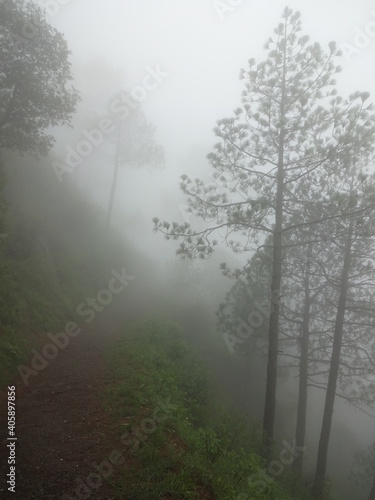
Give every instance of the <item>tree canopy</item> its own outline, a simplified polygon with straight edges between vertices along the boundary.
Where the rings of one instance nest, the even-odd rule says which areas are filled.
[[[47,23],[42,9],[33,2],[21,0],[6,0],[0,4],[0,148],[16,151],[23,153],[44,154],[53,146],[54,139],[46,130],[50,127],[69,124],[79,98],[78,92],[70,83],[72,79],[69,58],[70,53],[63,35]]]

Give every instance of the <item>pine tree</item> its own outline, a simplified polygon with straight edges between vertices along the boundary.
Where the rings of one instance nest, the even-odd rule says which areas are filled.
[[[79,94],[70,83],[72,79],[69,58],[70,52],[63,36],[46,22],[43,12],[36,3],[22,0],[7,0],[0,3],[0,148],[6,149],[23,153],[46,154],[54,142],[54,138],[47,132],[50,127],[60,125],[69,124],[79,99]]]
[[[310,179],[321,177],[345,146],[345,136],[342,132],[342,124],[346,123],[347,132],[355,126],[353,109],[361,95],[357,93],[347,104],[336,96],[334,74],[341,70],[334,62],[339,53],[334,43],[330,43],[327,56],[317,43],[310,44],[307,36],[301,35],[300,14],[285,8],[283,19],[267,43],[268,59],[256,65],[254,60],[249,60],[249,69],[240,73],[245,82],[241,107],[236,109],[232,118],[220,120],[215,130],[220,141],[208,156],[216,183],[207,185],[199,179],[193,181],[186,176],[182,176],[181,188],[187,196],[190,211],[207,223],[208,228],[193,232],[189,224],[162,222],[154,218],[155,230],[164,233],[168,239],[183,239],[177,252],[183,256],[209,258],[218,242],[214,237],[215,232],[223,242],[236,253],[249,255],[261,247],[266,236],[272,239],[271,281],[269,287],[270,312],[268,329],[267,376],[263,425],[265,446],[268,456],[274,429],[279,338],[280,294],[282,287],[282,265],[284,254],[284,239],[290,239],[302,227],[314,226],[326,218],[322,215],[308,221],[303,215],[304,208],[312,193]],[[238,277],[242,270],[231,271],[224,267],[223,272]],[[287,223],[293,216],[295,221]]]

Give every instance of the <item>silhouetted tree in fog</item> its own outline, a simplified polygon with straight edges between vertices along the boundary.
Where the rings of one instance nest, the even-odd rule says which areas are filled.
[[[324,212],[316,219],[307,220],[303,216],[303,207],[310,198],[309,179],[320,174],[343,147],[345,138],[339,125],[348,118],[353,101],[345,108],[336,96],[334,74],[341,70],[333,61],[340,54],[333,42],[329,44],[329,52],[327,56],[317,43],[309,44],[307,36],[301,35],[300,14],[285,8],[282,20],[265,46],[269,57],[258,65],[251,58],[248,70],[240,73],[245,82],[241,107],[235,110],[233,118],[220,120],[215,131],[220,140],[208,158],[214,170],[215,184],[207,185],[197,178],[193,183],[186,175],[182,177],[181,187],[188,197],[188,204],[192,212],[207,222],[209,227],[200,231],[193,231],[188,224],[162,222],[155,218],[155,229],[165,233],[166,237],[174,239],[183,238],[178,253],[192,257],[209,258],[218,242],[213,236],[215,232],[236,253],[249,253],[261,245],[266,234],[272,238],[272,254],[270,292],[268,298],[271,302],[268,331],[268,356],[266,390],[263,424],[265,449],[269,455],[275,420],[279,334],[280,290],[282,296],[282,277],[283,241],[286,235],[293,235],[299,224],[314,225],[324,218]],[[287,222],[293,215],[295,220],[291,225]],[[355,124],[349,120],[349,128]],[[305,189],[299,189],[302,182]]]
[[[344,354],[348,357],[346,363],[346,374],[353,379],[359,373],[365,379],[361,388],[353,380],[347,384],[348,399],[357,402],[374,399],[372,380],[375,372],[373,333],[375,314],[373,302],[375,283],[375,260],[374,247],[375,229],[373,222],[375,203],[375,190],[374,179],[363,177],[360,172],[373,152],[372,141],[375,119],[365,110],[358,109],[358,126],[353,138],[348,144],[347,154],[337,160],[338,175],[334,177],[337,184],[332,194],[345,216],[335,220],[333,232],[335,238],[332,242],[339,257],[338,265],[326,272],[326,276],[332,288],[336,289],[337,301],[333,300],[335,312],[333,324],[333,338],[330,359],[328,381],[313,489],[313,497],[319,500],[323,499],[328,449],[335,398],[338,384],[345,371],[340,373],[340,363],[343,367]]]
[[[375,500],[375,442],[365,449],[357,454],[355,458],[355,466],[350,475],[351,479],[355,481],[357,484],[363,488],[370,488],[369,497],[368,495],[367,500]]]
[[[140,167],[147,165],[163,166],[165,161],[163,148],[155,143],[155,127],[147,121],[145,116],[139,107],[139,103],[134,102],[134,106],[127,117],[116,116],[112,113],[114,132],[112,136],[115,144],[115,155],[113,175],[110,194],[106,220],[106,229],[109,230],[112,213],[117,182],[120,167],[126,165]],[[120,104],[127,97],[127,103],[130,96],[125,93],[121,93],[116,97]],[[114,100],[110,101],[113,105]]]
[[[4,0],[0,5],[0,147],[14,151],[40,154],[44,154],[53,146],[54,138],[46,132],[48,127],[69,124],[79,98],[78,92],[68,83],[72,80],[68,58],[70,54],[64,37],[46,22],[43,10],[33,2],[26,2],[22,0]]]

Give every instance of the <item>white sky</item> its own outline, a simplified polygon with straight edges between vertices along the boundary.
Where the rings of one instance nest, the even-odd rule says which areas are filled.
[[[238,105],[242,87],[238,77],[240,68],[245,66],[248,59],[254,57],[259,61],[263,56],[263,45],[280,19],[286,1],[272,0],[244,0],[221,20],[214,9],[213,0],[69,0],[64,0],[67,5],[61,5],[58,14],[49,20],[66,35],[75,59],[85,62],[98,55],[110,63],[124,71],[126,87],[131,88],[142,80],[146,67],[158,65],[170,75],[160,87],[151,93],[143,105],[166,143],[188,146],[209,139],[216,120],[228,115]],[[289,1],[287,6],[301,11],[304,31],[324,46],[330,41],[353,43],[356,26],[363,29],[369,22],[375,19],[370,13],[375,11],[374,2],[366,0],[310,0],[305,1]],[[342,92],[354,90],[372,90],[375,77],[375,35],[360,54],[355,55],[350,63],[342,59],[343,73],[340,77]],[[44,5],[51,0],[39,0]]]
[[[259,61],[264,58],[263,46],[280,20],[285,4],[285,0],[244,0],[220,19],[214,7],[214,0],[39,0],[40,4],[47,6],[54,3],[55,8],[49,21],[65,34],[72,52],[75,71],[82,71],[81,65],[100,59],[123,73],[123,87],[129,90],[141,83],[148,66],[154,68],[158,66],[169,75],[156,89],[149,93],[142,105],[148,117],[157,127],[158,140],[165,148],[168,162],[166,172],[160,176],[160,182],[178,191],[179,176],[183,173],[200,177],[209,172],[205,158],[216,141],[212,131],[218,119],[231,116],[232,112],[240,103],[240,96],[243,86],[239,79],[239,71],[252,56]],[[331,40],[353,44],[357,28],[364,29],[372,20],[375,28],[375,4],[368,0],[314,0],[298,1],[288,1],[288,7],[302,11],[302,30],[325,47]],[[375,90],[375,30],[373,27],[374,37],[368,39],[368,45],[349,61],[342,59],[343,72],[338,76],[340,92],[345,94],[355,90]],[[202,162],[191,165],[191,156],[193,148],[201,153]],[[100,72],[92,80],[92,89],[100,86]],[[156,177],[148,175],[146,182],[154,186]],[[237,1],[222,0],[222,4]],[[66,3],[56,8],[58,1]]]

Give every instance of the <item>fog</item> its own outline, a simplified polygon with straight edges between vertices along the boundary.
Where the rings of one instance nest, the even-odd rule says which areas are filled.
[[[100,120],[114,116],[114,103],[121,92],[132,96],[130,101],[120,100],[124,123],[134,115],[133,104],[138,99],[140,111],[154,128],[154,143],[163,148],[165,161],[158,165],[146,160],[140,165],[120,164],[109,230],[110,234],[124,245],[123,262],[128,273],[136,276],[132,307],[161,306],[155,299],[160,293],[170,305],[176,320],[185,328],[187,340],[205,357],[216,390],[236,410],[245,412],[252,424],[257,424],[262,420],[266,370],[265,359],[257,366],[256,354],[231,353],[217,324],[216,312],[236,281],[223,275],[220,264],[226,262],[232,269],[243,268],[254,254],[254,249],[237,255],[226,245],[224,232],[219,232],[218,244],[211,258],[190,260],[175,254],[181,241],[166,238],[154,228],[153,218],[180,224],[189,223],[193,229],[203,230],[207,225],[202,218],[188,212],[186,197],[180,188],[182,175],[213,183],[212,168],[207,157],[218,141],[213,130],[218,120],[233,116],[233,112],[240,104],[244,85],[238,75],[252,57],[258,62],[266,58],[264,45],[280,21],[286,2],[277,0],[268,1],[160,0],[90,2],[86,0],[54,1],[37,0],[46,9],[47,21],[65,36],[71,55],[73,85],[82,94],[70,126],[49,127],[49,131],[56,139],[52,149],[41,161],[55,183],[54,192],[69,193],[72,188],[79,198],[90,204],[99,227],[105,227],[116,155],[116,139],[113,133],[98,132]],[[374,104],[375,58],[375,8],[372,1],[320,0],[300,2],[289,0],[288,7],[301,12],[302,30],[326,50],[330,41],[335,41],[344,54],[339,61],[343,71],[336,76],[338,93],[346,96],[358,90],[371,92],[370,100]],[[360,404],[355,408],[336,396],[334,408],[327,472],[333,481],[333,497],[342,500],[365,499],[367,491],[357,489],[348,478],[356,453],[373,442],[375,410]],[[281,369],[277,386],[275,440],[293,442],[296,423],[295,411],[298,395],[298,371]],[[312,479],[314,473],[326,391],[309,386],[304,473]],[[19,173],[9,176],[7,196],[15,204],[29,188],[38,197],[38,187],[32,188],[32,178],[19,182]],[[279,358],[280,366],[288,363],[281,350]],[[65,166],[65,170],[58,172],[56,165]],[[250,388],[248,380],[259,380]],[[366,39],[358,35],[366,29]],[[38,165],[38,160],[30,159],[31,164]]]

